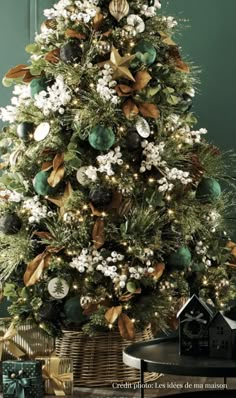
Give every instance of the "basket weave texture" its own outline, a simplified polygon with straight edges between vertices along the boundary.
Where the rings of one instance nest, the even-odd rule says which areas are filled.
[[[73,359],[74,387],[83,386],[89,386],[93,387],[100,386],[110,386],[114,383],[134,383],[140,381],[140,371],[127,366],[123,363],[122,356],[122,352],[131,342],[123,339],[120,335],[118,331],[102,332],[97,333],[94,337],[90,337],[79,331],[71,331],[63,330],[63,337],[56,341],[56,354],[61,357],[69,357]],[[147,327],[143,332],[136,333],[135,342],[148,340],[153,338],[151,327]],[[156,373],[148,373],[145,378],[145,382],[149,382],[155,380],[160,376]]]

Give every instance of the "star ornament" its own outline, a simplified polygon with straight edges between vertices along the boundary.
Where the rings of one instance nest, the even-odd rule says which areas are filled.
[[[112,49],[110,57],[110,61],[106,62],[106,63],[110,65],[113,70],[113,78],[115,79],[122,78],[122,77],[135,82],[135,79],[131,73],[128,68],[130,63],[135,57],[135,55],[125,55],[124,57],[120,56],[120,55],[117,49],[113,46]]]

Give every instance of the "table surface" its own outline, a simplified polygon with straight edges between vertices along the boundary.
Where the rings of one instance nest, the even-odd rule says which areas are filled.
[[[178,339],[176,338],[165,337],[139,343],[136,343],[127,347],[123,352],[123,360],[126,365],[139,369],[141,369],[145,372],[158,372],[167,374],[191,376],[222,377],[236,377],[236,360],[220,359],[216,359],[205,357],[179,356],[179,348]]]

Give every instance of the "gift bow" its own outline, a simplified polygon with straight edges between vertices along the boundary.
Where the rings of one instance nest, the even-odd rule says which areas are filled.
[[[49,380],[51,383],[50,387],[51,387],[53,391],[56,396],[65,396],[65,382],[72,381],[73,379],[73,373],[69,373],[59,374],[59,372],[60,358],[56,357],[49,357],[49,366],[47,367],[44,365],[42,369],[42,374],[44,379]]]
[[[0,361],[2,358],[4,344],[7,346],[8,350],[15,358],[19,358],[26,355],[25,354],[20,348],[19,349],[15,342],[10,339],[14,338],[16,336],[17,332],[13,323],[11,323],[8,329],[5,333],[4,336],[0,337]]]
[[[202,319],[203,315],[203,313],[201,313],[197,315],[193,316],[193,315],[187,313],[186,315],[185,313],[185,317],[187,317],[181,322],[187,322],[196,321],[200,323],[206,324],[208,322],[204,319]]]
[[[14,397],[19,398],[25,398],[25,388],[29,387],[31,384],[31,378],[27,377],[22,377],[24,376],[19,373],[14,378],[6,375],[3,375],[3,382],[4,384],[8,384],[6,393]]]

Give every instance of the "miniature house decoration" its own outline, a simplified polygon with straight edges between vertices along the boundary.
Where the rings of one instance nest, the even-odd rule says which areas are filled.
[[[213,318],[210,323],[209,328],[209,353],[210,357],[216,358],[227,359],[236,359],[236,321],[232,320],[224,315],[223,312],[218,312]]]
[[[209,324],[213,317],[213,313],[211,309],[205,304],[203,300],[199,298],[194,294],[185,304],[178,313],[177,316],[179,320],[179,351],[180,355],[190,355],[194,356],[199,355],[208,355]]]

